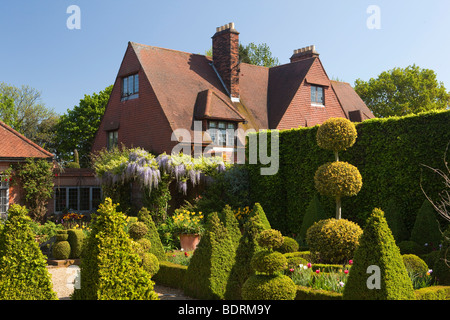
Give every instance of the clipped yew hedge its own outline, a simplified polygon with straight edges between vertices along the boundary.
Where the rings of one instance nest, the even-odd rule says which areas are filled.
[[[353,146],[340,154],[340,160],[350,163],[359,169],[363,182],[361,190],[357,196],[342,199],[342,218],[351,220],[363,225],[373,208],[385,209],[392,198],[399,204],[402,218],[408,231],[412,230],[416,216],[425,198],[420,185],[421,181],[426,192],[433,197],[443,188],[443,184],[433,172],[422,165],[444,169],[444,153],[450,140],[450,111],[433,111],[421,114],[381,119],[372,119],[356,124],[358,138]],[[284,234],[299,233],[303,217],[310,202],[317,192],[314,183],[315,172],[324,163],[334,161],[333,153],[318,147],[316,137],[319,126],[302,128],[279,131],[279,169],[277,174],[269,176],[261,175],[260,168],[265,165],[251,164],[247,165],[249,173],[250,196],[252,201],[261,204],[273,229],[279,230]],[[334,213],[334,199],[322,198],[322,204],[330,218]]]

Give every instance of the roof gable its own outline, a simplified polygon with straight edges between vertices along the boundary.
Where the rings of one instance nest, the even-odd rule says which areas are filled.
[[[213,90],[209,89],[198,93],[197,99],[194,110],[195,118],[200,120],[205,119],[219,119],[232,121],[241,122],[245,121],[242,115],[232,106],[224,100],[217,95]]]
[[[350,113],[359,110],[361,114],[361,120],[364,120],[374,118],[373,114],[349,83],[337,81],[331,81],[331,84],[334,91],[347,117],[350,118]]]
[[[53,158],[53,154],[42,148],[9,126],[4,123],[5,122],[0,121],[0,158],[16,159],[33,158]]]

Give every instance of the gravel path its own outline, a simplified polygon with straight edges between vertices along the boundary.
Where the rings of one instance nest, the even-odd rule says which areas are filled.
[[[69,267],[60,267],[48,266],[47,268],[50,273],[52,277],[53,285],[53,289],[57,294],[58,299],[63,300],[70,300],[70,295],[73,291],[76,275],[79,268],[75,266]],[[157,294],[161,300],[191,300],[191,298],[184,296],[183,291],[178,289],[175,289],[155,284],[154,289]]]

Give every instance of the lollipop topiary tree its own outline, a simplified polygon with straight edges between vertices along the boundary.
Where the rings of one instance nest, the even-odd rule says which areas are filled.
[[[362,186],[362,178],[358,169],[354,166],[346,162],[339,161],[339,151],[343,151],[354,145],[357,137],[357,132],[354,123],[344,118],[330,118],[318,128],[316,139],[319,147],[334,152],[335,158],[335,162],[329,162],[319,167],[314,177],[316,189],[323,195],[336,198],[336,219],[341,219],[341,197],[356,195],[360,190]]]

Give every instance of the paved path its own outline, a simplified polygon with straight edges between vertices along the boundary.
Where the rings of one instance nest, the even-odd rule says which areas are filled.
[[[73,287],[76,273],[77,267],[59,267],[47,266],[48,270],[52,276],[53,285],[53,289],[57,294],[58,299],[63,300],[70,300],[70,295],[73,291]],[[154,289],[157,294],[161,300],[191,300],[192,298],[184,296],[183,291],[179,289],[175,289],[155,284]]]

